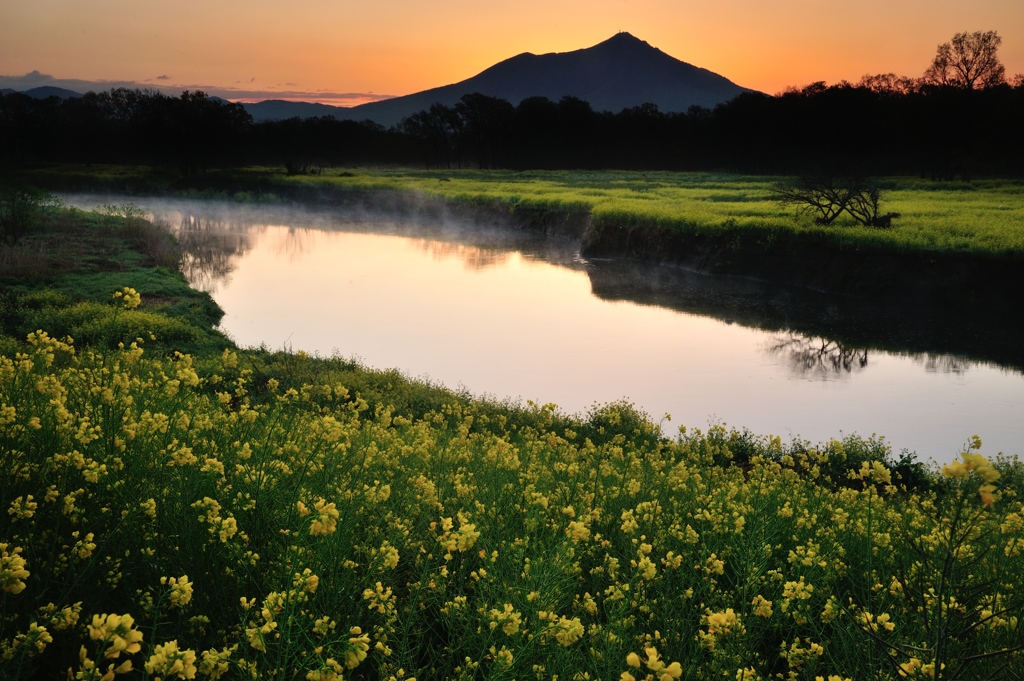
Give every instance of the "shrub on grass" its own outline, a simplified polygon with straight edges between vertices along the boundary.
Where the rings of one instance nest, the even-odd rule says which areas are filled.
[[[53,197],[36,189],[13,186],[0,186],[0,241],[9,246],[13,246],[26,236],[40,229],[47,214],[60,203]]]

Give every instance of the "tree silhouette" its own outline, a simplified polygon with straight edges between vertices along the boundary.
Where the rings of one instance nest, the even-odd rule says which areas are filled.
[[[996,55],[1002,40],[996,31],[976,32],[970,33],[957,33],[951,41],[938,46],[936,55],[931,66],[926,70],[924,78],[928,83],[941,86],[951,86],[970,90],[983,89],[1005,83],[1005,68]]]
[[[771,193],[776,201],[782,204],[796,205],[799,210],[817,213],[815,224],[826,226],[831,224],[845,211],[865,227],[890,228],[894,218],[901,217],[899,213],[880,214],[881,191],[878,186],[861,178],[851,177],[814,176],[800,178],[793,183],[782,182],[775,185]]]

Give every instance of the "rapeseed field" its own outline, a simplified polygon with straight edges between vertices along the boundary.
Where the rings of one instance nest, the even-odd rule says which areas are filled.
[[[0,601],[3,609],[0,662],[5,677],[140,678],[413,679],[780,679],[1018,678],[1023,665],[1024,511],[1019,494],[1024,474],[1019,463],[983,457],[977,438],[941,472],[894,460],[883,444],[851,438],[815,447],[716,428],[668,436],[626,404],[607,405],[579,418],[562,415],[551,405],[499,405],[439,391],[431,404],[388,405],[388,389],[369,402],[344,382],[366,380],[329,359],[230,349],[204,355],[150,354],[141,336],[109,348],[86,347],[36,331],[11,355],[0,358]],[[125,287],[109,303],[118,314],[139,309],[145,298]],[[392,376],[396,396],[409,391]]]
[[[179,272],[152,263],[168,250],[133,218],[97,218],[71,211],[41,236],[68,244],[66,274],[41,276],[30,261],[22,278],[4,272],[0,312],[0,678],[393,680],[474,679],[570,680],[777,679],[1020,679],[1024,665],[1024,467],[1016,460],[983,456],[981,439],[971,438],[954,462],[935,470],[891,452],[882,440],[850,437],[817,445],[718,427],[669,433],[627,403],[604,405],[582,415],[564,415],[553,405],[496,403],[333,358],[236,347],[210,327],[219,316],[211,299],[184,287]],[[121,276],[138,286],[108,284]]]

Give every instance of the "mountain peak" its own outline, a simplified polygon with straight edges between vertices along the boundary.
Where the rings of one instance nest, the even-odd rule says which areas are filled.
[[[641,46],[652,47],[646,42],[628,32],[621,31],[594,47],[603,45],[612,46]]]
[[[465,95],[473,93],[504,99],[516,106],[526,98],[545,97],[554,102],[568,96],[588,102],[594,110],[615,112],[647,103],[656,104],[662,112],[682,112],[695,105],[710,108],[747,90],[722,76],[679,60],[629,33],[622,31],[591,47],[565,52],[543,54],[523,53],[500,62],[463,81],[413,94],[361,105],[345,111],[345,118],[368,118],[384,125],[391,125],[436,103],[452,107]]]

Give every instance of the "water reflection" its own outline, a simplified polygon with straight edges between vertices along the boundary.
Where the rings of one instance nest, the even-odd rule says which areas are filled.
[[[897,449],[905,447],[938,456],[954,455],[965,437],[977,432],[998,449],[1017,452],[1024,436],[1023,338],[1012,315],[972,310],[969,315],[948,301],[865,301],[736,277],[701,274],[679,268],[579,257],[578,241],[438,215],[392,215],[344,208],[239,205],[213,202],[140,201],[141,206],[166,223],[182,244],[185,273],[193,285],[212,292],[225,310],[224,329],[242,345],[290,346],[324,354],[357,355],[370,366],[391,367],[475,392],[556,402],[569,411],[586,410],[592,403],[627,398],[653,414],[672,413],[673,423],[701,427],[711,415],[754,432],[799,435],[815,440],[852,432],[884,434]],[[87,197],[71,204],[83,206],[124,202],[124,197]],[[294,290],[315,291],[316,295],[294,296]]]
[[[442,260],[452,258],[462,261],[463,266],[469,270],[476,271],[506,263],[513,251],[511,249],[502,251],[496,248],[486,248],[460,243],[439,241],[435,239],[421,239],[416,242],[417,247],[424,252],[428,253],[436,260]]]
[[[1018,316],[1006,311],[996,300],[994,307],[983,309],[973,301],[965,305],[946,300],[930,301],[870,300],[825,293],[748,278],[700,273],[674,267],[653,267],[632,261],[591,261],[586,268],[594,295],[608,301],[626,301],[696,314],[767,331],[794,335],[809,339],[825,339],[844,348],[880,351],[904,355],[931,372],[958,374],[980,364],[1000,366],[1018,373],[1024,370],[1024,339]],[[971,318],[971,325],[962,324],[965,317]]]
[[[867,349],[849,347],[840,342],[821,337],[810,337],[792,333],[775,335],[766,345],[766,353],[770,356],[783,358],[795,373],[803,375],[815,374],[823,377],[844,376],[864,369],[868,366],[869,353]]]
[[[741,277],[702,274],[679,268],[616,260],[581,260],[577,240],[504,227],[494,220],[480,221],[436,212],[385,213],[380,210],[349,206],[259,205],[222,202],[135,200],[155,218],[165,223],[182,245],[184,273],[193,286],[214,293],[229,284],[237,264],[274,225],[286,228],[270,244],[277,254],[292,260],[308,256],[316,236],[324,231],[399,236],[413,240],[417,248],[439,261],[456,258],[471,273],[508,265],[512,256],[586,273],[593,296],[606,301],[621,301],[667,309],[787,335],[781,350],[765,346],[766,354],[775,359],[782,351],[794,356],[790,367],[808,367],[804,373],[836,365],[839,374],[862,370],[857,360],[843,361],[843,352],[855,357],[870,350],[903,355],[928,372],[960,375],[977,364],[993,364],[1017,371],[1024,370],[1024,339],[1017,316],[1005,310],[1004,301],[994,301],[984,310],[973,300],[965,307],[947,300],[868,300],[833,295]],[[84,207],[126,200],[122,197],[67,196],[67,203]],[[816,357],[822,339],[839,350]],[[795,337],[816,350],[796,352]],[[837,352],[840,358],[836,363],[829,359]]]
[[[936,355],[928,353],[921,355],[912,355],[910,359],[923,366],[926,371],[930,373],[936,373],[962,375],[972,368],[976,363],[964,358],[950,355]]]
[[[438,260],[456,258],[470,271],[503,265],[513,253],[517,253],[528,259],[579,269],[578,246],[569,240],[548,238],[543,235],[506,229],[492,225],[480,225],[464,219],[427,219],[423,216],[411,215],[397,221],[394,216],[365,210],[323,208],[313,213],[290,207],[273,205],[255,210],[248,206],[219,205],[212,202],[167,202],[154,200],[146,205],[153,219],[167,228],[179,241],[183,258],[182,269],[191,285],[208,292],[215,292],[219,284],[226,284],[239,259],[245,256],[261,236],[274,227],[285,228],[285,238],[274,239],[272,247],[277,254],[290,258],[303,257],[311,247],[311,234],[325,230],[402,236],[413,240],[421,250]],[[69,204],[88,206],[91,202],[84,197],[68,197]]]
[[[255,241],[255,236],[265,230],[263,226],[252,224],[245,225],[229,221],[196,215],[192,213],[180,213],[173,222],[170,215],[161,215],[156,222],[165,226],[177,239],[181,249],[181,270],[192,287],[212,293],[220,286],[230,281],[230,276],[240,258],[251,249]]]
[[[961,313],[945,304],[913,305],[846,298],[742,277],[714,276],[683,269],[616,260],[581,260],[576,241],[460,219],[417,215],[396,217],[362,209],[320,207],[314,210],[285,206],[255,207],[226,204],[155,201],[146,207],[179,239],[183,253],[183,270],[191,285],[212,293],[229,283],[237,263],[274,224],[284,227],[283,237],[272,240],[275,254],[290,259],[303,258],[313,246],[313,236],[325,230],[394,235],[412,239],[416,247],[436,260],[457,259],[469,272],[507,265],[511,255],[585,272],[593,295],[605,301],[625,301],[709,317],[782,334],[763,346],[767,357],[785,357],[790,368],[797,373],[839,376],[866,368],[869,349],[905,354],[928,372],[961,374],[980,361],[1018,369],[1024,368],[1024,335],[1005,329],[1015,322],[998,316],[977,316],[968,332],[956,321]]]

